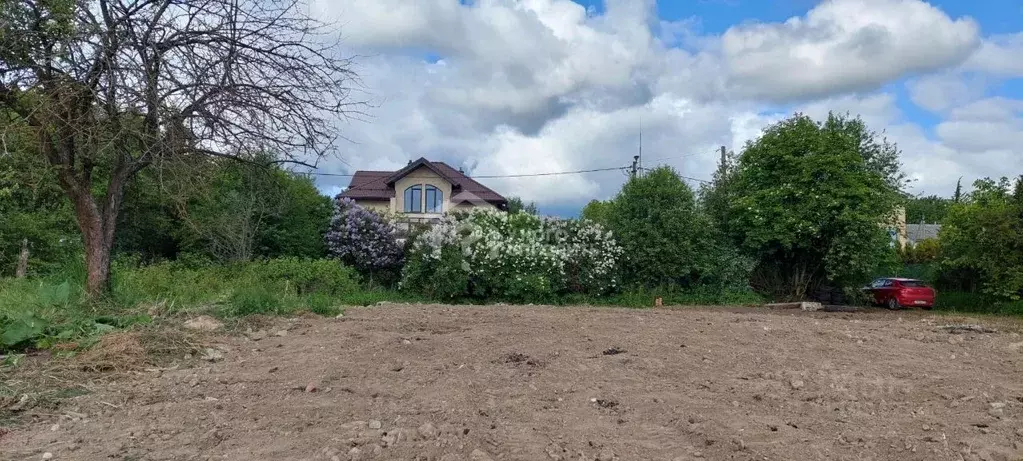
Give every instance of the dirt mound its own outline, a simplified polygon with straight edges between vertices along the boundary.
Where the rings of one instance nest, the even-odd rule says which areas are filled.
[[[794,311],[648,310],[524,307],[389,306],[349,310],[342,319],[300,319],[283,334],[212,338],[216,343],[216,360],[197,360],[197,368],[147,368],[130,373],[131,378],[100,386],[0,439],[0,459],[38,459],[47,451],[57,460],[187,460],[226,459],[279,460],[664,460],[1006,460],[1023,459],[1023,359],[1018,324],[990,319],[962,321],[994,331],[940,329],[951,319],[909,312],[826,313]],[[109,367],[133,363],[146,340],[126,333],[96,348],[94,361]]]

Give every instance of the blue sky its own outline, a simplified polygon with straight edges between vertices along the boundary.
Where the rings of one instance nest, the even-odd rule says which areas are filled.
[[[393,169],[422,156],[465,168],[473,175],[520,175],[628,165],[642,131],[644,155],[698,179],[711,177],[719,145],[736,151],[768,125],[796,111],[820,118],[832,111],[853,113],[898,144],[912,194],[950,195],[960,175],[967,184],[978,177],[1023,174],[1023,3],[1016,0],[955,1],[951,0],[701,0],[674,1],[630,0],[337,0],[315,0],[326,16],[337,15],[345,40],[358,59],[364,94],[372,104],[366,119],[345,125],[344,161],[321,161],[320,172],[348,173],[356,169]],[[489,179],[483,182],[507,196],[520,196],[552,214],[573,215],[589,200],[613,197],[625,179],[619,172],[528,178]],[[347,186],[344,178],[320,177],[317,185],[329,195]]]

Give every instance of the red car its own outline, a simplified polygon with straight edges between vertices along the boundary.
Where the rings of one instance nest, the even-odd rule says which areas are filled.
[[[919,280],[902,278],[881,278],[872,282],[870,286],[863,289],[870,294],[874,303],[886,306],[890,309],[896,310],[903,307],[920,307],[928,310],[933,307],[935,300],[935,290]]]

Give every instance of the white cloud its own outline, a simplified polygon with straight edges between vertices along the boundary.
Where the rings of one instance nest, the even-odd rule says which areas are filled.
[[[314,0],[322,16],[340,19],[347,46],[361,56],[358,70],[375,104],[366,121],[347,124],[344,130],[351,143],[341,145],[341,160],[325,160],[320,171],[349,172],[355,169],[395,169],[420,156],[445,161],[479,175],[526,174],[628,165],[637,150],[641,129],[646,164],[670,164],[689,177],[710,178],[720,144],[735,150],[793,109],[821,118],[831,111],[860,114],[872,129],[883,130],[902,147],[904,162],[917,190],[944,191],[961,175],[990,175],[992,160],[1019,166],[1019,161],[1006,157],[1006,142],[1022,132],[1015,104],[1007,100],[981,100],[989,82],[961,72],[975,72],[996,51],[1012,48],[1012,37],[987,39],[980,48],[977,27],[969,18],[954,19],[920,0],[835,0],[822,3],[803,16],[782,23],[737,25],[719,37],[698,34],[698,21],[689,19],[668,23],[656,19],[653,0],[610,0],[600,15],[568,0],[478,0],[467,6],[455,0]],[[483,180],[501,193],[565,208],[613,195],[626,177],[619,171],[590,174]],[[914,103],[947,117],[933,132],[906,121],[896,96],[876,89],[917,73],[907,87]],[[347,178],[323,177],[317,183],[327,192],[347,185]],[[778,107],[779,100],[800,100],[800,107]],[[987,135],[986,145],[970,138]],[[426,55],[440,56],[440,61],[428,62]]]
[[[722,39],[724,55],[737,88],[746,94],[773,99],[803,98],[857,90],[872,90],[891,80],[910,73],[932,71],[953,65],[965,60],[979,43],[978,25],[970,18],[951,19],[939,9],[919,0],[829,0],[812,9],[803,17],[794,17],[783,23],[766,24],[758,23],[736,26],[728,30]]]
[[[965,104],[982,97],[987,88],[984,79],[966,76],[960,73],[947,72],[942,74],[928,75],[910,81],[907,85],[911,101],[918,106],[933,112],[941,112]]]
[[[936,128],[937,134],[946,145],[966,155],[981,157],[998,171],[1019,171],[1023,165],[1023,157],[1018,154],[1019,146],[1023,145],[1023,101],[1003,98],[988,98],[953,110],[949,119],[941,122]]]
[[[969,70],[980,71],[1004,77],[1023,77],[1023,36],[1023,32],[1013,34],[1007,34],[988,37],[963,67]]]

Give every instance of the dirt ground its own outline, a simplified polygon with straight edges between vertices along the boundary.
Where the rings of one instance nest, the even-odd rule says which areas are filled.
[[[141,371],[74,398],[51,416],[0,437],[0,458],[74,460],[576,460],[1023,460],[1023,342],[1018,323],[990,318],[973,320],[995,332],[950,332],[939,327],[964,320],[915,312],[819,313],[783,311],[687,309],[634,310],[578,307],[517,307],[383,306],[348,310],[342,319],[297,319],[249,335],[213,337],[208,358],[197,368]]]

